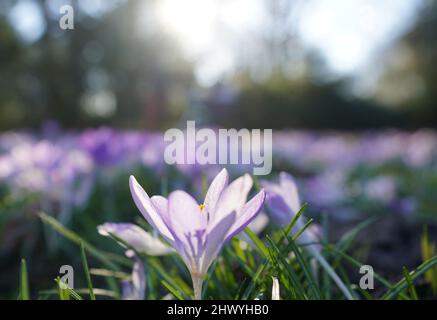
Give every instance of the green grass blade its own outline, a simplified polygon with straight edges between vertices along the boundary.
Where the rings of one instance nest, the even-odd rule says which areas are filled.
[[[292,239],[294,241],[296,241],[298,238],[308,227],[314,220],[312,218],[308,220],[305,224]]]
[[[418,296],[414,285],[409,272],[407,268],[405,267],[403,267],[402,272],[403,270],[404,277],[406,281],[408,286],[408,290],[412,299],[417,300],[418,300]]]
[[[245,231],[247,235],[248,235],[255,245],[256,247],[264,257],[269,258],[269,252],[267,248],[262,241],[253,231],[248,228],[246,228]]]
[[[285,236],[289,236],[288,235],[299,218],[301,216],[308,205],[307,203],[304,203],[302,207],[300,209],[294,216],[292,220],[287,226],[284,231],[284,235],[285,234],[279,243],[281,243],[285,238]]]
[[[321,293],[318,287],[314,278],[312,270],[310,268],[295,243],[293,239],[287,238],[290,240],[288,246],[289,247],[290,247],[294,254],[300,266],[303,271],[306,278],[308,280],[309,286],[312,292],[315,299],[321,299]],[[304,230],[304,228],[301,229]]]
[[[63,236],[77,245],[80,246],[80,243],[83,242],[84,246],[88,253],[97,259],[110,269],[116,271],[121,271],[120,267],[108,258],[108,256],[84,240],[74,232],[70,230],[65,227],[52,217],[42,212],[38,214],[43,223],[47,224],[49,226],[54,230]],[[117,282],[111,277],[107,277],[107,282],[113,292],[120,298],[120,294]]]
[[[366,220],[360,223],[351,230],[345,233],[336,245],[336,248],[342,252],[346,252],[352,244],[355,239],[357,236],[361,231],[372,223],[376,221],[378,218],[373,217]],[[332,263],[332,265],[334,268],[339,264],[341,260],[341,256],[337,256]]]
[[[83,300],[81,296],[74,290],[70,288],[65,284],[62,281],[59,276],[55,279],[57,286],[59,298],[61,300],[69,300],[71,295],[75,300]],[[51,291],[47,292],[48,293]]]
[[[437,265],[437,255],[421,264],[417,269],[409,273],[410,277],[410,280],[413,281],[425,273],[432,268]],[[393,299],[397,297],[408,285],[407,280],[404,278],[400,281],[386,293],[383,297],[383,299]]]
[[[163,280],[173,288],[178,291],[180,296],[181,295],[187,297],[191,296],[192,295],[191,288],[184,282],[180,279],[179,280],[175,277],[174,276],[169,274],[166,270],[166,268],[163,268],[160,263],[159,260],[154,257],[149,257],[148,262],[148,263],[159,275],[159,276],[163,278]]]
[[[27,267],[25,259],[22,259],[21,261],[20,278],[20,299],[23,300],[29,300],[30,298],[29,292],[28,277]]]
[[[94,295],[93,287],[87,261],[85,249],[83,242],[81,242],[80,246],[81,248],[82,262],[86,278],[89,290],[90,299],[92,300],[96,300],[95,293]]]
[[[364,264],[345,253],[335,248],[335,247],[331,245],[327,245],[323,248],[328,251],[331,251],[339,255],[353,265],[358,268],[359,268]],[[374,272],[375,279],[379,281],[382,284],[389,289],[393,288],[393,284],[392,284],[387,280],[380,275],[378,273]],[[399,294],[403,297],[403,298],[408,299],[408,297],[402,293]]]
[[[179,291],[166,281],[164,280],[161,281],[161,282],[164,287],[176,298],[179,300],[184,300],[183,296],[181,295]]]
[[[116,271],[121,271],[121,269],[109,259],[106,255],[83,239],[75,233],[65,227],[52,217],[44,213],[39,213],[39,216],[43,222],[51,227],[66,238],[74,243],[79,246],[82,242],[87,251],[93,256],[104,264],[109,268]]]
[[[69,295],[66,289],[66,285],[61,282],[59,275],[55,280],[57,286],[59,298],[59,300],[69,300]]]
[[[290,283],[292,284],[293,289],[296,293],[295,299],[303,299],[307,300],[308,296],[305,291],[302,281],[299,277],[298,273],[288,261],[284,257],[284,253],[275,243],[268,235],[267,240],[269,241],[271,250],[270,249],[271,256],[271,260],[274,264],[276,270],[276,274],[277,278],[284,270],[288,274]]]

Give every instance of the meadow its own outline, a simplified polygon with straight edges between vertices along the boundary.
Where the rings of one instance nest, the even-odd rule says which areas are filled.
[[[409,132],[394,130],[359,132],[273,131],[273,172],[266,176],[253,176],[247,165],[228,165],[225,170],[220,165],[168,165],[162,160],[165,146],[162,134],[106,128],[67,132],[52,127],[37,133],[11,131],[0,134],[0,297],[4,299],[275,299],[426,299],[437,297],[437,259],[435,245],[437,238],[437,133],[431,130]],[[66,285],[61,266],[72,266],[75,281]],[[362,265],[371,266],[374,276],[362,286]],[[192,225],[198,225],[203,234],[190,234]]]

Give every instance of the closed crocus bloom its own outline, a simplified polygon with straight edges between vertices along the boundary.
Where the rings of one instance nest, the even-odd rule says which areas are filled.
[[[98,231],[101,235],[105,236],[109,236],[111,234],[130,245],[136,252],[147,254],[145,255],[158,256],[165,255],[172,252],[172,248],[167,245],[160,240],[144,230],[140,227],[134,224],[128,223],[105,223],[98,226]]]
[[[266,199],[266,206],[274,221],[283,226],[285,226],[289,224],[301,208],[301,205],[296,184],[291,176],[285,172],[281,172],[279,176],[279,184],[274,184],[267,181],[262,181],[261,184],[265,189],[267,194]],[[319,263],[331,277],[348,299],[353,299],[353,297],[347,288],[332,268],[321,254],[319,245],[310,243],[318,242],[317,232],[317,227],[308,226],[296,241],[301,244],[310,244],[304,247]],[[294,236],[305,226],[305,219],[301,216],[296,222],[291,231]]]
[[[228,184],[228,173],[224,168],[212,182],[207,192],[204,203],[200,204],[189,194],[180,190],[174,191],[166,198],[159,196],[149,197],[133,176],[130,177],[130,187],[133,198],[138,208],[145,218],[168,242],[179,254],[188,268],[192,277],[195,299],[200,299],[203,278],[211,264],[218,255],[225,242],[240,232],[256,217],[264,202],[266,192],[262,190],[249,201],[246,200],[253,183],[250,175],[245,175]]]
[[[144,270],[144,265],[142,261],[132,252],[128,251],[126,255],[134,260],[134,262],[130,279],[122,283],[122,300],[144,300],[146,292],[146,280]]]
[[[273,221],[282,226],[287,226],[298,212],[301,208],[301,204],[296,184],[292,176],[282,171],[279,176],[279,183],[275,184],[267,181],[260,182],[266,191],[266,205]],[[298,238],[298,242],[303,243],[303,242],[308,243],[317,242],[318,240],[313,226],[309,226]],[[297,234],[304,226],[305,222],[304,218],[301,216],[294,225],[291,231],[293,235]]]

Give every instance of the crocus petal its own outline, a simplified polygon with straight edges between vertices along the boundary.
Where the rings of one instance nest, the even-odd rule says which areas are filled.
[[[183,245],[183,249],[188,256],[194,256],[199,257],[203,248],[203,243],[207,222],[207,214],[201,210],[197,202],[187,193],[178,189],[177,191],[170,193],[168,200],[168,224],[172,233],[179,243]],[[180,247],[176,249],[180,252]]]
[[[132,272],[132,282],[134,290],[139,301],[140,300],[144,300],[145,296],[146,283],[144,271],[144,266],[140,259],[137,259],[135,263],[134,264]]]
[[[98,226],[98,231],[101,235],[106,236],[112,234],[119,238],[134,248],[137,252],[141,252],[150,255],[155,256],[164,255],[172,252],[172,249],[166,245],[157,238],[153,236],[138,226],[133,224],[127,223],[107,223]]]
[[[122,287],[122,300],[144,300],[145,297],[146,283],[144,271],[144,266],[140,259],[134,256],[135,260],[133,267],[131,278],[131,281],[127,281],[123,282]]]
[[[288,224],[292,219],[295,213],[286,203],[283,198],[284,197],[280,194],[267,192],[266,204],[270,214],[271,214],[273,220],[278,224],[283,226]]]
[[[177,229],[182,231],[183,233],[190,232],[206,228],[207,221],[207,217],[205,213],[201,211],[199,204],[195,200],[192,196],[185,192],[180,190],[170,193],[168,200],[168,208],[169,212],[168,216],[172,229]]]
[[[209,231],[207,237],[205,246],[205,250],[202,257],[201,265],[200,270],[201,274],[205,274],[212,262],[217,256],[222,247],[226,240],[226,235],[230,227],[234,224],[236,215],[232,213],[219,222],[213,229]]]
[[[300,209],[300,202],[296,184],[292,176],[284,172],[280,172],[279,185],[272,184],[264,180],[261,184],[267,187],[266,192],[267,190],[266,204],[269,212],[276,223],[280,225],[286,225],[291,222],[295,215]],[[307,243],[317,242],[317,238],[312,231],[311,226],[301,234],[297,240],[298,243]],[[302,215],[296,222],[291,231],[291,234],[296,235],[301,230],[304,225],[305,221],[304,217]],[[316,248],[316,244],[311,246]]]
[[[298,212],[301,206],[301,205],[296,184],[292,176],[284,172],[281,172],[279,177],[280,185],[284,199],[284,200],[294,213]]]
[[[228,173],[226,169],[222,169],[219,174],[215,177],[210,186],[205,197],[204,206],[205,204],[205,209],[209,212],[214,212],[216,208],[217,203],[223,191],[226,187],[228,184]]]
[[[155,195],[151,197],[151,201],[154,206],[163,220],[165,222],[168,217],[168,200],[164,197]]]
[[[235,222],[229,230],[226,239],[229,239],[235,235],[241,232],[256,216],[260,211],[264,203],[265,197],[266,195],[264,190],[262,189],[259,193],[254,196],[251,200],[244,205],[241,211],[237,217]]]
[[[147,221],[167,239],[171,242],[173,242],[174,238],[153,204],[151,200],[147,194],[142,187],[141,187],[133,176],[130,176],[129,183],[131,193],[135,203],[137,207],[143,215]]]
[[[276,184],[269,181],[263,180],[261,180],[260,183],[261,187],[267,192],[265,193],[275,193],[279,194],[281,193],[281,189],[279,185]]]
[[[215,211],[214,212],[210,212],[211,216],[210,218],[213,224],[215,224],[222,220],[225,216],[235,211],[237,215],[246,202],[248,194],[253,184],[252,179],[249,175],[245,174],[245,175],[233,181],[222,193]]]

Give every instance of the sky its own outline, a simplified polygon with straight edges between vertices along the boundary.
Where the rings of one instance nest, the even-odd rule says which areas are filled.
[[[306,47],[319,53],[326,63],[330,71],[340,76],[357,74],[371,64],[382,50],[388,47],[399,37],[411,28],[425,0],[295,0],[296,8],[286,26],[292,30]],[[262,33],[268,23],[265,6],[268,0],[159,0],[157,4],[155,22],[157,27],[172,35],[180,44],[187,57],[195,62],[195,75],[200,85],[209,86],[233,71],[236,67],[240,54],[248,40]],[[8,15],[9,20],[23,41],[30,43],[38,40],[43,34],[46,27],[41,10],[32,0],[18,0]],[[104,14],[125,0],[79,0],[79,4],[84,12],[92,17]],[[69,0],[52,0],[49,5],[53,15],[58,14],[57,7],[68,4]]]
[[[378,52],[388,46],[412,26],[416,18],[417,13],[424,1],[416,0],[319,0],[311,3],[304,8],[298,22],[299,34],[307,45],[322,52],[329,65],[337,73],[350,73],[366,67],[374,59]]]
[[[320,53],[333,73],[340,75],[352,75],[364,69],[377,57],[379,52],[390,46],[396,39],[411,28],[423,3],[422,0],[308,0],[304,1],[295,1],[295,12],[291,14],[288,26],[307,47]],[[265,5],[268,0],[183,0],[162,0],[159,15],[163,26],[171,30],[187,52],[197,60],[196,74],[199,81],[207,86],[234,70],[236,61],[236,49],[243,39],[264,30],[267,21]]]

